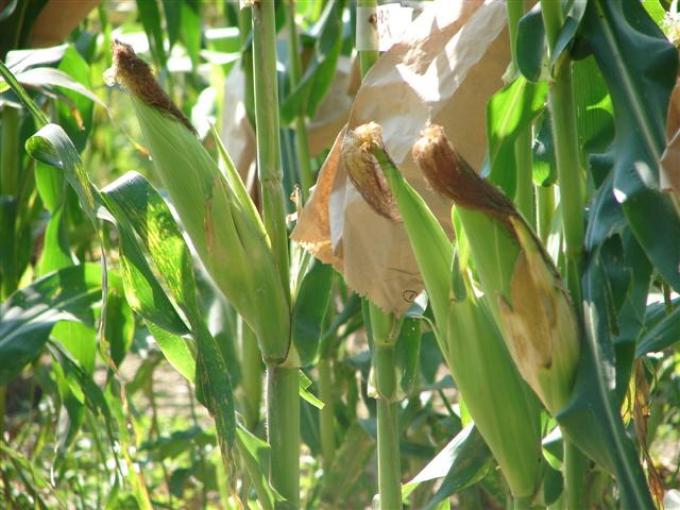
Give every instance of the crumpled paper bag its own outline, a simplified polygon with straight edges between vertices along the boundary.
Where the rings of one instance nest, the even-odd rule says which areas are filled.
[[[222,115],[221,138],[239,173],[245,181],[253,181],[255,172],[256,144],[255,133],[247,117],[244,101],[245,93],[244,87],[245,77],[239,61],[233,67],[224,83],[223,98],[224,109]],[[335,77],[328,93],[317,109],[316,113],[307,126],[310,155],[314,158],[331,145],[339,130],[344,126],[351,108],[356,88],[353,84],[353,74],[358,71],[358,66],[347,57],[339,57]]]
[[[366,77],[356,96],[347,127],[352,128],[370,121],[382,124],[384,141],[388,152],[408,180],[426,200],[442,224],[450,230],[451,203],[431,191],[409,153],[421,130],[430,122],[442,125],[454,145],[474,168],[480,168],[486,153],[485,122],[486,104],[491,96],[503,86],[502,77],[511,59],[506,28],[506,6],[503,0],[440,0],[427,7],[413,22],[400,41],[380,57]],[[343,165],[341,151],[345,130],[338,135],[321,171],[311,197],[300,215],[291,237],[325,263],[330,263],[343,274],[348,285],[386,311],[402,314],[424,287],[403,226],[375,213],[352,184]]]

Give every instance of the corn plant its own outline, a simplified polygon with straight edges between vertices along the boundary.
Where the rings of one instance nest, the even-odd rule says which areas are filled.
[[[492,44],[508,49],[505,83],[487,102],[486,119],[485,162],[477,169],[464,158],[471,148],[438,123],[462,128],[468,119],[406,117],[423,130],[396,153],[387,124],[355,120],[366,98],[348,108],[349,128],[320,136],[323,115],[335,114],[337,96],[380,81],[395,51],[383,58],[379,44],[389,8],[373,0],[309,2],[263,0],[217,3],[139,1],[128,3],[104,2],[89,15],[63,3],[62,45],[40,49],[28,46],[60,42],[44,29],[54,17],[53,2],[9,2],[0,8],[0,269],[0,507],[7,508],[450,508],[671,508],[680,488],[674,454],[680,401],[677,390],[680,274],[680,215],[660,175],[659,162],[667,144],[666,117],[677,74],[677,39],[677,2],[610,0],[472,2],[412,2],[410,8],[440,13],[426,35],[406,34],[397,47],[411,64],[432,41],[469,26],[446,20],[497,4],[507,15],[507,28]],[[340,160],[344,184],[378,218],[407,235],[399,256],[413,257],[424,291],[403,314],[390,313],[350,287],[350,274],[314,259],[314,247],[289,240],[291,230],[319,195],[337,190],[324,188],[323,171]],[[445,54],[424,75],[438,86],[446,77]],[[447,47],[460,59],[475,53],[455,36]]]

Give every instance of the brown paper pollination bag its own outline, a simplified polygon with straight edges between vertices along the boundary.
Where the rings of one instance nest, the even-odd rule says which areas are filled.
[[[439,0],[426,8],[414,21],[400,41],[380,57],[366,77],[356,96],[346,130],[373,120],[382,126],[384,142],[389,154],[409,181],[422,195],[441,222],[450,232],[450,214],[451,204],[429,189],[410,155],[410,151],[420,132],[430,122],[440,124],[465,159],[475,168],[481,167],[486,152],[485,113],[487,101],[503,85],[502,77],[509,63],[509,46],[506,25],[505,3],[501,0]],[[310,199],[300,216],[292,237],[321,260],[332,265],[343,274],[348,285],[387,311],[402,314],[422,290],[423,286],[403,225],[380,216],[367,204],[351,182],[344,167],[341,152],[345,129],[338,136],[322,168]]]

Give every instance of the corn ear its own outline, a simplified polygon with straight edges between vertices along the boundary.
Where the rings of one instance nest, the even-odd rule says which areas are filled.
[[[147,64],[138,58],[130,47],[117,42],[114,46],[114,66],[111,73],[113,78],[130,92],[133,107],[152,157],[154,169],[168,192],[185,229],[206,269],[218,287],[257,335],[263,357],[269,361],[280,361],[286,358],[289,347],[289,335],[280,333],[290,331],[290,307],[287,293],[283,289],[277,273],[269,241],[261,220],[235,171],[227,165],[227,176],[223,175],[215,162],[196,137],[190,124],[173,104],[155,81]]]
[[[439,126],[432,126],[424,131],[420,140],[414,145],[413,156],[434,189],[454,201],[470,246],[483,291],[488,298],[494,315],[503,332],[507,346],[521,374],[552,414],[556,415],[566,404],[572,389],[579,357],[580,336],[577,319],[558,272],[539,240],[511,202],[499,190],[476,174],[455,150]]]
[[[468,280],[459,269],[452,245],[442,227],[417,192],[405,181],[383,149],[379,125],[371,124],[355,129],[355,140],[362,140],[361,145],[354,148],[365,152],[363,160],[374,158],[374,168],[383,172],[399,210],[426,287],[435,318],[437,339],[458,387],[478,428],[497,460],[516,500],[530,501],[535,495],[541,481],[542,469],[539,417],[540,407],[516,370],[493,318],[484,301],[476,298]]]

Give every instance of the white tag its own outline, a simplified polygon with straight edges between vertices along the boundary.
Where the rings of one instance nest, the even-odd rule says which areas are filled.
[[[378,18],[379,51],[387,51],[399,40],[412,22],[413,14],[413,8],[403,6],[398,3],[379,5],[377,14]]]
[[[361,51],[387,51],[399,40],[412,21],[413,7],[405,7],[398,3],[389,3],[377,7],[357,6],[356,11],[356,50]]]

